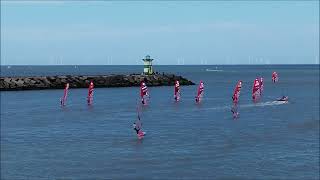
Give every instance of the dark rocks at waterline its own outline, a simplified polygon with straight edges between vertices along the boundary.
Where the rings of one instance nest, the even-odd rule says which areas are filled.
[[[25,90],[48,89],[59,89],[64,88],[66,83],[69,83],[70,88],[88,88],[90,81],[94,82],[95,87],[123,87],[140,86],[141,81],[145,81],[148,86],[169,86],[174,85],[176,80],[180,81],[180,85],[194,85],[194,83],[186,79],[181,76],[175,76],[174,74],[170,74],[140,75],[133,74],[131,75],[110,75],[88,76],[73,76],[69,75],[59,76],[53,76],[31,77],[0,77],[0,91],[17,90]]]

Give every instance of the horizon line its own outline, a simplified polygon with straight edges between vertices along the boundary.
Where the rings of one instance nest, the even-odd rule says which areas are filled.
[[[268,64],[248,64],[242,63],[244,64],[182,64],[184,65],[178,64],[153,64],[153,66],[222,66],[220,65],[226,66],[249,65],[247,66],[266,65],[320,65],[320,63],[290,63]],[[58,64],[54,64],[56,65],[50,64],[49,65],[43,64],[17,64],[11,65],[13,64],[9,64],[5,65],[0,65],[1,66],[143,66],[143,64],[139,65],[135,64],[112,64],[114,65],[106,64],[80,64],[82,65],[76,64],[64,64],[66,65]]]

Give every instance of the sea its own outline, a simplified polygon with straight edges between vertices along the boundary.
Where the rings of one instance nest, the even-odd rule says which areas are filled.
[[[103,88],[96,88],[94,92],[93,105],[88,107],[86,100],[88,89],[70,89],[65,108],[61,107],[59,101],[63,94],[63,89],[49,90],[1,91],[1,179],[16,180],[35,179],[44,180],[61,179],[65,180],[82,179],[162,179],[288,179],[319,179],[319,65],[209,65],[161,66],[154,66],[155,71],[180,75],[197,84],[190,86],[181,86],[181,101],[175,102],[173,98],[174,86],[149,87],[150,98],[147,106],[141,106],[139,96],[139,87]],[[143,66],[1,66],[1,77],[16,76],[79,75],[128,74],[142,72]],[[231,97],[238,80],[243,81],[238,110],[240,114],[238,119],[233,119],[231,111],[232,101]],[[264,92],[259,102],[253,103],[251,97],[253,81],[257,77],[264,77]],[[141,116],[142,128],[146,133],[145,137],[139,141],[132,127],[137,118],[138,110]],[[204,97],[200,104],[195,104],[195,97],[200,79],[204,82]],[[280,80],[272,84],[271,77],[273,70],[278,73]],[[283,94],[289,97],[288,103],[276,102]]]

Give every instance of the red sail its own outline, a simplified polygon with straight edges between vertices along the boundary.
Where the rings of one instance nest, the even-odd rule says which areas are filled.
[[[274,83],[278,82],[278,76],[277,72],[273,72],[272,75],[272,82]]]
[[[204,84],[201,80],[200,83],[201,84],[199,84],[196,98],[196,102],[200,102],[203,96],[204,90]]]
[[[148,91],[148,89],[145,83],[145,82],[142,81],[140,87],[140,95],[142,103],[142,104],[146,104],[146,97],[149,96]]]
[[[242,87],[242,81],[241,80],[239,81],[238,82],[234,90],[233,97],[232,95],[233,103],[236,104],[237,104],[239,100],[240,92],[240,91]]]
[[[148,89],[145,83],[146,82],[141,82],[140,90],[140,94],[141,98],[148,95]]]
[[[260,96],[260,81],[257,77],[254,81],[253,87],[252,90],[252,97],[254,101],[258,100],[258,99]]]
[[[87,99],[88,105],[91,105],[93,101],[93,94],[94,88],[94,84],[91,80],[88,90],[88,94]]]
[[[63,97],[60,99],[60,102],[62,106],[64,106],[66,102],[68,93],[69,85],[69,84],[68,82],[65,86],[64,93]]]
[[[261,78],[259,79],[259,83],[260,87],[259,85],[260,93],[260,97],[262,94],[264,89],[263,78]]]
[[[174,99],[177,101],[179,101],[180,97],[180,85],[178,79],[175,83],[174,94]]]

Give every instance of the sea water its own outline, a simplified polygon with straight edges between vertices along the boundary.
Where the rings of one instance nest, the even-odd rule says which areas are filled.
[[[70,89],[65,107],[61,107],[59,100],[63,93],[63,89],[53,90],[1,91],[1,179],[129,179],[205,179],[228,178],[273,179],[319,179],[319,65],[274,65],[252,66],[207,66],[155,66],[155,71],[181,75],[198,84],[201,79],[205,86],[204,100],[199,104],[195,104],[196,86],[181,86],[181,102],[174,102],[173,96],[174,86],[149,87],[150,99],[148,106],[140,107],[139,87],[111,88],[95,88],[92,107],[86,104],[87,89]],[[68,74],[77,75],[121,74],[139,73],[143,70],[141,66],[10,66],[1,66],[1,76],[32,76]],[[243,81],[239,105],[240,119],[233,120],[231,112],[232,94],[238,79]],[[264,77],[264,90],[262,98],[259,103],[252,103],[251,94],[253,82],[256,77]],[[144,130],[147,134],[144,139],[139,141],[131,124],[136,120],[139,107]],[[279,83],[272,83],[271,77],[273,71],[278,71]],[[289,96],[289,103],[274,102],[283,95]]]

